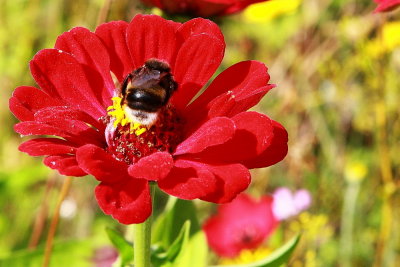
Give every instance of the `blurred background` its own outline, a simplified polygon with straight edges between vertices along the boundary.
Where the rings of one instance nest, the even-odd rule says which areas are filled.
[[[281,223],[269,245],[279,247],[284,241],[302,230],[303,237],[289,266],[399,266],[400,262],[400,51],[400,10],[383,14],[373,14],[376,4],[371,0],[346,1],[342,0],[276,0],[250,7],[240,14],[217,19],[225,36],[227,47],[225,57],[219,72],[240,60],[254,59],[264,62],[269,67],[272,83],[278,84],[255,109],[282,123],[289,133],[289,154],[281,163],[266,169],[252,170],[253,182],[248,192],[256,196],[270,194],[278,187],[284,186],[293,190],[306,189],[312,194],[312,204],[308,210]],[[75,26],[82,26],[94,30],[99,21],[122,20],[130,21],[136,13],[152,13],[161,14],[161,10],[145,8],[137,1],[119,0],[108,1],[98,0],[0,0],[0,122],[0,266],[40,266],[42,252],[51,218],[65,178],[44,166],[39,158],[32,158],[18,151],[17,147],[23,140],[11,128],[17,121],[8,110],[8,100],[16,86],[35,85],[28,66],[29,61],[39,49],[53,47],[57,36]],[[100,211],[92,193],[96,183],[94,179],[74,178],[66,200],[62,204],[53,257],[54,266],[62,266],[67,259],[67,266],[93,266],[116,256],[104,230],[107,226],[123,230],[118,223]],[[201,219],[207,218],[215,205],[197,202]],[[12,259],[22,259],[29,254],[29,263],[10,265]]]

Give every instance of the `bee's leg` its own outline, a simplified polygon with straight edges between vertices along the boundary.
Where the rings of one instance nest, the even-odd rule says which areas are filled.
[[[132,78],[132,74],[130,74],[132,73],[128,74],[121,85],[120,90],[121,95],[124,96],[125,96],[128,83]]]

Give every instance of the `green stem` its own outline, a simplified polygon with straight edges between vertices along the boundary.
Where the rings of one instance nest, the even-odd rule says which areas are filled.
[[[150,267],[151,265],[150,256],[151,234],[152,214],[146,221],[140,224],[133,224],[133,232],[134,254],[134,267]],[[150,184],[150,189],[152,200],[152,204],[154,199],[155,187],[154,185]]]

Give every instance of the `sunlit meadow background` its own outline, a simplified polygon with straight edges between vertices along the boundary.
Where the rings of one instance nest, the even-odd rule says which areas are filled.
[[[277,4],[252,7],[241,14],[218,20],[227,41],[226,55],[219,71],[241,60],[254,59],[265,62],[277,87],[269,93],[255,109],[267,114],[284,125],[289,133],[289,154],[282,162],[267,169],[254,170],[252,183],[248,192],[256,196],[272,193],[276,187],[285,186],[294,189],[306,188],[312,193],[313,203],[307,211],[282,223],[267,245],[273,249],[299,232],[303,232],[302,239],[289,266],[400,266],[400,31],[400,11],[384,14],[372,14],[375,5],[372,0],[276,0]],[[28,62],[38,50],[52,47],[58,35],[75,26],[83,26],[94,30],[99,20],[129,20],[137,13],[159,13],[159,10],[145,9],[137,2],[125,0],[110,1],[111,5],[106,17],[108,1],[16,0],[0,0],[0,121],[0,259],[8,259],[7,263],[0,261],[0,266],[23,266],[21,259],[30,256],[31,266],[40,266],[42,251],[51,218],[64,178],[44,166],[39,158],[33,158],[16,150],[22,140],[11,128],[17,122],[8,109],[8,100],[14,88],[20,85],[35,85],[29,70]],[[124,231],[123,227],[100,211],[94,198],[93,191],[96,181],[91,177],[74,179],[68,196],[63,205],[52,258],[53,266],[93,266],[93,261],[114,253],[104,230],[108,227]],[[204,220],[212,211],[215,205],[197,202],[200,218]],[[40,248],[29,255],[25,249]],[[164,197],[158,196],[160,207]]]

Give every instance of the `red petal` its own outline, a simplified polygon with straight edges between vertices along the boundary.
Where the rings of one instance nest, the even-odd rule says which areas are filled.
[[[130,23],[127,29],[127,42],[133,62],[136,67],[143,65],[146,60],[153,58],[165,61],[170,64],[173,69],[174,56],[176,56],[176,30],[181,24],[166,20],[156,15],[136,15]]]
[[[217,76],[210,85],[193,103],[188,106],[188,111],[189,113],[195,110],[200,113],[208,109],[210,101],[223,94],[228,94],[232,97],[242,99],[254,94],[259,88],[265,88],[269,82],[269,77],[266,66],[262,63],[257,61],[244,61],[236,64],[227,69]]]
[[[44,108],[37,112],[34,117],[36,121],[40,122],[44,122],[60,120],[76,120],[84,122],[98,129],[103,129],[105,128],[104,124],[99,122],[99,121],[94,119],[89,115],[83,111],[78,110],[63,106],[56,106],[52,107]]]
[[[209,169],[215,176],[218,180],[218,185],[215,191],[211,193],[206,196],[200,197],[200,199],[211,202],[218,203],[225,203],[229,202],[233,199],[240,193],[244,191],[249,185],[251,180],[251,176],[249,170],[244,166],[240,164],[231,164],[227,165],[222,165],[218,166],[208,165]]]
[[[66,132],[70,136],[67,139],[75,140],[77,144],[83,145],[84,144],[94,144],[100,146],[105,146],[105,139],[104,134],[94,129],[86,123],[82,121],[76,120],[70,120],[66,118],[60,119],[54,119],[50,117],[39,117],[37,123],[44,123],[48,125],[56,127]],[[36,119],[36,114],[40,115],[40,113],[35,113],[35,121]]]
[[[56,155],[59,154],[74,154],[76,150],[76,147],[70,143],[66,141],[61,139],[51,138],[38,138],[27,141],[23,143],[19,146],[19,150],[28,154],[31,156]]]
[[[223,34],[217,24],[216,24],[210,20],[205,19],[201,18],[195,18],[181,25],[181,26],[178,30],[178,36],[179,40],[183,42],[185,40],[194,35],[201,34],[205,33],[213,37],[218,39],[223,43],[225,43]]]
[[[274,85],[269,84],[269,85],[259,88],[255,89],[248,86],[239,92],[238,93],[235,97],[235,105],[233,109],[228,113],[223,115],[230,117],[235,115],[241,112],[243,112],[251,108],[260,102],[260,101],[265,95],[270,90],[276,86]],[[210,109],[213,108],[210,105]],[[212,115],[212,112],[211,114],[208,115]]]
[[[34,113],[38,110],[47,107],[52,106],[61,105],[61,102],[51,97],[43,91],[34,87],[26,86],[22,86],[15,89],[9,103],[10,109],[13,113],[20,121],[24,121],[33,120]]]
[[[32,75],[43,90],[51,96],[59,99],[80,110],[83,110],[95,118],[98,119],[106,113],[105,108],[98,100],[98,96],[102,94],[101,89],[94,87],[90,85],[87,78],[95,79],[96,77],[91,74],[85,72],[81,64],[79,64],[75,58],[71,55],[60,50],[52,49],[45,49],[37,53],[30,64]]]
[[[100,207],[104,212],[106,214],[110,215],[121,223],[124,224],[135,224],[144,222],[151,214],[152,208],[151,200],[148,183],[146,180],[132,179],[126,179],[122,182],[117,184],[107,184],[103,182],[98,185],[95,190],[96,198]]]
[[[201,197],[215,191],[217,186],[215,177],[208,169],[207,165],[202,163],[193,161],[185,160],[176,160],[175,165],[172,169],[167,177],[158,181],[160,189],[169,194],[180,198],[189,200]]]
[[[44,123],[31,121],[23,122],[19,123],[14,126],[14,130],[18,133],[25,136],[34,135],[49,135],[61,137],[76,144],[82,145],[87,143],[92,144],[103,145],[104,141],[100,133],[95,130],[81,121],[67,120],[61,120],[59,121],[53,121]]]
[[[103,24],[97,27],[95,33],[101,38],[105,45],[107,49],[110,56],[110,66],[111,70],[116,76],[121,83],[124,78],[138,66],[135,67],[131,58],[127,44],[126,37],[126,31],[129,24],[124,21],[113,21],[108,23]]]
[[[14,129],[15,131],[23,136],[38,135],[51,135],[61,137],[67,139],[72,135],[62,129],[43,123],[40,123],[32,121],[28,121],[26,122],[16,123],[18,124],[14,125]]]
[[[178,109],[183,109],[213,75],[219,66],[224,56],[225,43],[219,39],[206,34],[199,34],[190,37],[182,45],[177,56],[175,68],[174,72],[174,76],[179,85],[178,89],[171,100]]]
[[[12,96],[9,100],[9,106],[10,110],[14,115],[15,117],[21,121],[28,121],[33,120],[33,112],[23,105],[17,98],[13,97]]]
[[[288,135],[285,129],[282,125],[277,122],[272,120],[273,126],[273,134],[272,139],[270,142],[271,145],[267,147],[265,151],[264,151],[258,156],[254,158],[246,160],[242,163],[249,168],[260,168],[269,166],[277,163],[284,159],[287,154],[288,148],[287,141],[288,143]]]
[[[78,165],[75,158],[75,155],[57,155],[53,156],[49,156],[44,159],[44,164],[52,169],[56,169],[59,173],[63,175],[70,176],[78,177],[87,175]]]
[[[137,178],[145,179],[151,181],[156,181],[161,179],[167,176],[174,164],[173,158],[169,153],[165,152],[156,152],[146,157],[142,158],[137,162],[129,167],[128,171],[131,176]]]
[[[76,153],[76,157],[80,167],[88,173],[94,176],[98,180],[103,182],[112,183],[116,183],[122,180],[128,180],[134,178],[130,177],[127,171],[128,165],[115,159],[101,148],[93,145],[86,145],[81,147],[80,147]]]
[[[110,98],[112,97],[115,87],[110,74],[110,59],[107,51],[101,40],[96,35],[85,28],[80,27],[76,27],[67,32],[64,33],[58,37],[54,48],[70,53],[80,64],[90,68],[87,76],[95,80],[91,81],[92,87],[96,87],[98,95],[96,95],[103,106],[107,106],[111,104]]]
[[[233,91],[229,91],[217,97],[213,100],[208,103],[206,109],[208,109],[208,113],[204,112],[198,112],[195,114],[200,114],[197,118],[199,121],[216,117],[222,116],[231,117],[237,114],[245,111],[256,105],[268,91],[274,87],[274,85],[269,85],[256,89],[247,87],[237,94],[236,95]],[[188,110],[183,114],[190,114],[192,111]]]
[[[182,143],[178,145],[173,155],[180,155],[188,153],[198,153],[209,147],[222,144],[226,142],[231,139],[235,132],[235,127],[234,123],[231,119],[223,117],[218,117],[210,120],[205,123],[198,129],[187,138]]]
[[[208,148],[201,153],[195,155],[198,157],[206,160],[207,161],[231,163],[242,163],[247,160],[254,158],[262,153],[270,146],[274,136],[272,120],[263,114],[251,111],[252,112],[247,112],[239,113],[231,119],[235,122],[236,130],[232,139],[223,144]]]

